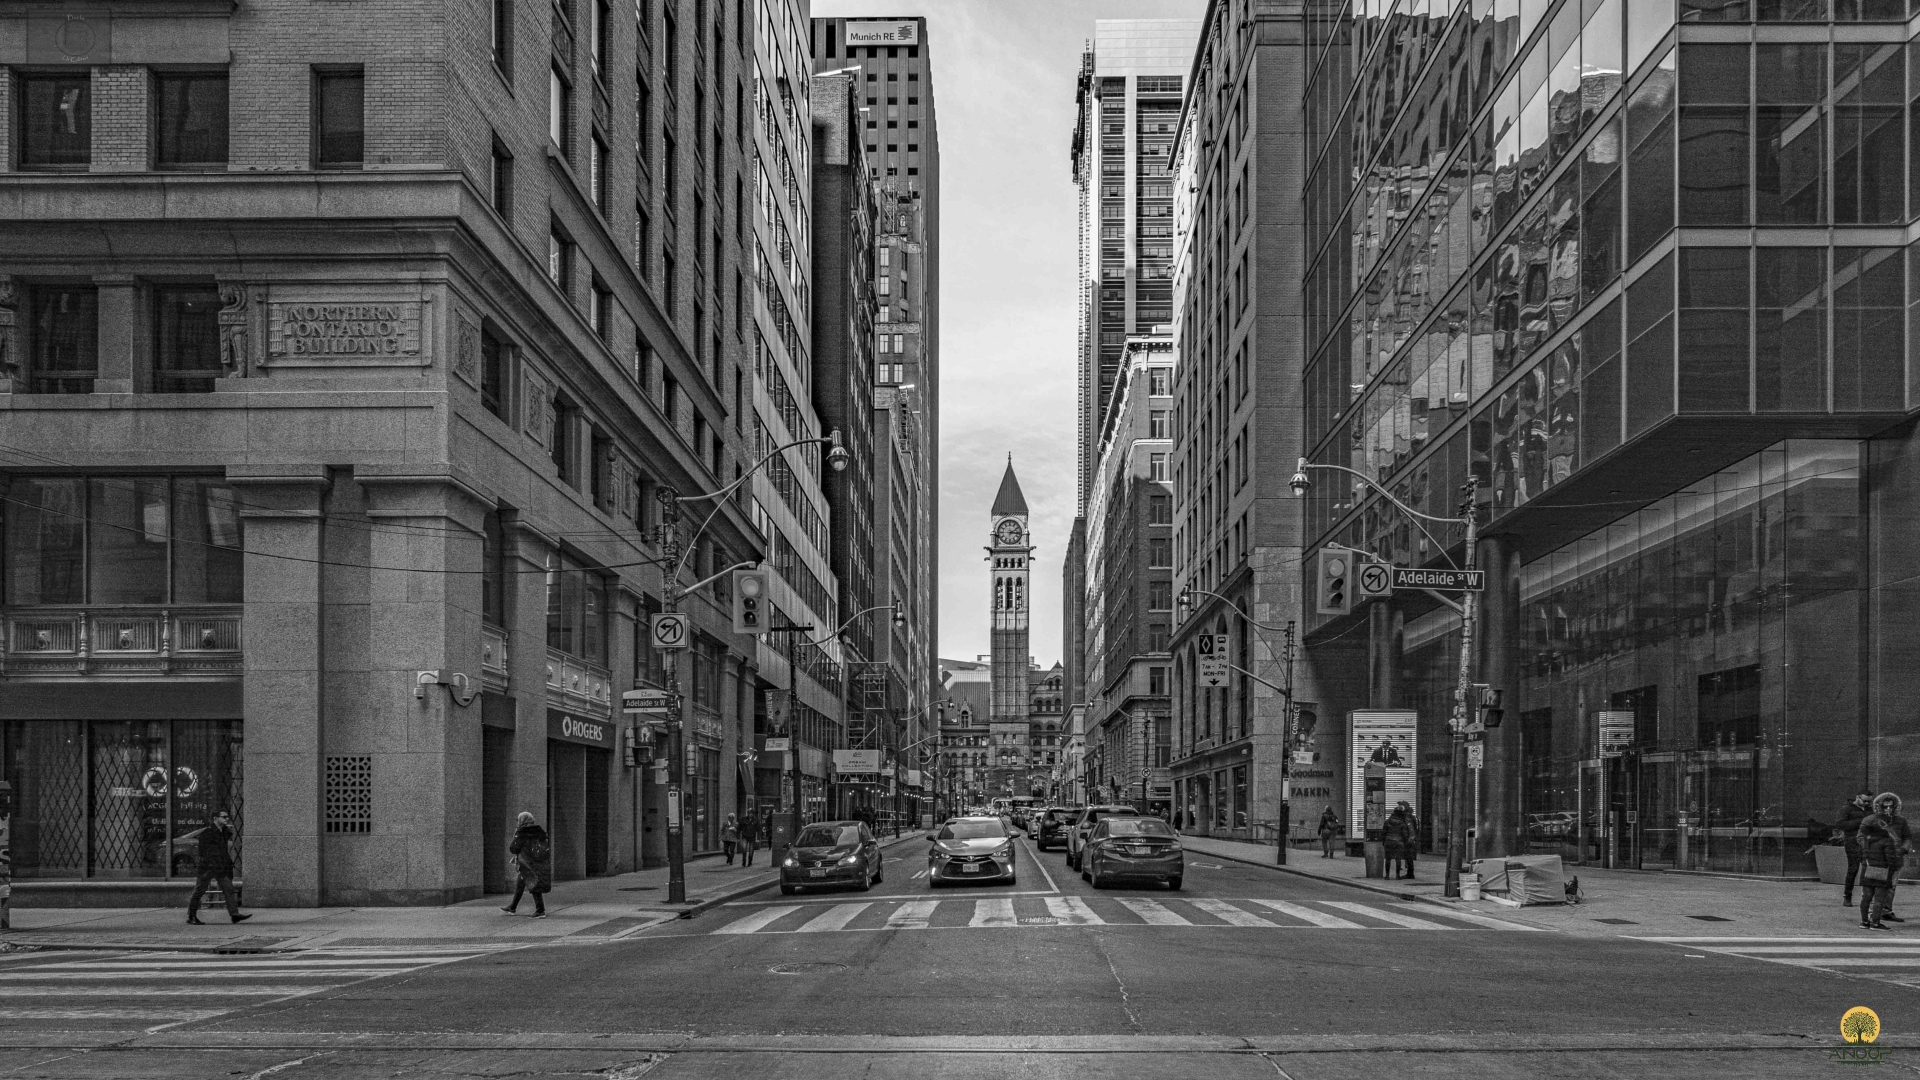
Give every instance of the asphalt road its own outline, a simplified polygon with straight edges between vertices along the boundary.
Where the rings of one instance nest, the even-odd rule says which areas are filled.
[[[1920,1070],[1919,994],[1903,985],[1715,951],[1618,937],[1537,931],[1500,919],[1465,920],[1439,908],[1191,854],[1183,891],[1131,886],[1097,891],[1066,868],[1061,852],[1038,853],[1023,840],[1018,884],[927,889],[922,852],[912,843],[893,847],[885,882],[870,891],[757,896],[617,942],[498,950],[378,950],[292,957],[163,957],[94,954],[0,956],[0,1077],[339,1077],[590,1076],[616,1080],[716,1077],[1280,1077],[1298,1080],[1399,1076],[1802,1077],[1846,1067],[1829,1060],[1844,1009],[1865,1003],[1881,1014],[1895,1071]],[[115,996],[121,975],[181,989],[127,1001]]]

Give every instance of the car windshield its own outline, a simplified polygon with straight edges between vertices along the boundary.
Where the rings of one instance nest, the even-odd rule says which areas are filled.
[[[959,839],[999,838],[1007,835],[1003,824],[997,820],[966,820],[946,823],[936,837],[941,840]]]
[[[799,835],[796,846],[803,847],[828,847],[857,845],[860,841],[858,827],[850,825],[842,826],[814,826],[804,829]]]
[[[1117,837],[1143,837],[1172,838],[1176,835],[1166,823],[1156,818],[1115,817],[1107,820],[1106,825],[1107,835]]]

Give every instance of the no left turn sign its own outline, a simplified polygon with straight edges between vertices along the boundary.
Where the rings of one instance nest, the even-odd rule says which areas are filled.
[[[1359,570],[1358,583],[1360,592],[1369,595],[1390,595],[1393,590],[1391,567],[1381,563],[1367,563]]]
[[[651,645],[657,649],[676,649],[688,647],[688,616],[683,613],[661,613],[651,616],[650,625]]]

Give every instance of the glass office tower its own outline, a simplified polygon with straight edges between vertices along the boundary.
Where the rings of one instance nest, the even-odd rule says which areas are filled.
[[[1914,641],[1917,500],[1912,302],[1920,299],[1913,150],[1920,63],[1903,1],[1584,0],[1326,4],[1310,12],[1309,142],[1306,421],[1312,460],[1360,470],[1424,513],[1456,518],[1469,476],[1476,480],[1488,579],[1476,680],[1505,689],[1507,722],[1490,733],[1478,793],[1478,853],[1543,852],[1610,865],[1783,874],[1810,872],[1809,848],[1854,791],[1909,789],[1920,777]],[[1309,616],[1308,656],[1330,716],[1368,705],[1419,711],[1423,804],[1434,808],[1430,844],[1444,846],[1454,768],[1447,739],[1459,653],[1459,617],[1428,597],[1401,594],[1386,615]],[[1306,502],[1308,535],[1410,565],[1447,565],[1460,554],[1461,527],[1420,523],[1325,473]]]

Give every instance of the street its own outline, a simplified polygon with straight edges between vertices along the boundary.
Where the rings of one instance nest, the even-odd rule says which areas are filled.
[[[615,1078],[926,1076],[1176,1077],[1539,1076],[1801,1077],[1829,1068],[1841,1011],[1865,1003],[1880,1013],[1893,1065],[1920,1052],[1916,991],[1897,980],[1920,969],[1920,952],[1905,938],[1653,941],[1528,926],[1525,913],[1465,913],[1189,852],[1185,886],[1094,889],[1066,867],[1062,852],[1038,853],[1022,839],[1018,884],[927,890],[918,840],[890,847],[885,881],[866,893],[761,894],[621,939],[522,947],[340,947],[289,954],[22,952],[0,954],[0,1022],[9,1078],[143,1077],[592,1076]]]

